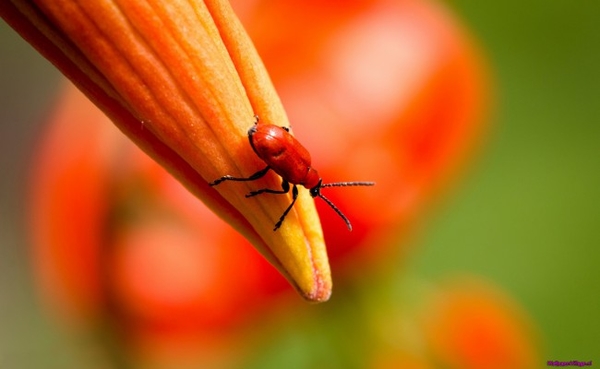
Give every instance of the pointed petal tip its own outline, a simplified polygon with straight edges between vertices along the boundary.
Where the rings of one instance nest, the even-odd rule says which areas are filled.
[[[304,291],[296,286],[300,294],[307,302],[314,303],[320,303],[328,301],[331,296],[332,291],[332,287],[331,278],[324,278],[320,275],[316,275],[314,280],[314,284],[313,288],[309,291]]]

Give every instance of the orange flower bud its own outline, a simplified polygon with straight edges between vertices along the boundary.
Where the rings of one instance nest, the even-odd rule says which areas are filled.
[[[196,1],[177,0],[165,2],[123,0],[115,2],[101,1],[40,0],[34,3],[15,0],[0,7],[2,17],[60,69],[68,77],[133,141],[174,175],[193,193],[250,240],[265,257],[282,272],[306,299],[313,301],[328,300],[331,290],[331,278],[319,219],[308,191],[302,188],[298,202],[279,231],[273,233],[272,226],[290,202],[290,196],[262,196],[248,200],[244,195],[251,190],[249,184],[239,183],[210,188],[207,183],[223,175],[246,176],[257,171],[263,164],[251,150],[246,133],[256,113],[265,121],[288,127],[286,115],[257,52],[226,1],[218,0]],[[270,174],[260,181],[262,187],[277,188],[281,183],[277,175]]]

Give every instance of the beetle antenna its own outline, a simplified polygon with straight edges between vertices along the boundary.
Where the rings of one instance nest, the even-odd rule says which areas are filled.
[[[318,195],[321,198],[341,217],[343,219],[347,226],[349,231],[352,231],[352,226],[349,220],[333,203],[319,192]]]
[[[323,184],[320,185],[321,188],[330,187],[336,187],[357,186],[374,186],[376,182],[362,182],[358,181],[360,182],[339,182]]]
[[[344,221],[348,227],[349,231],[352,231],[352,227],[350,222],[346,216],[327,198],[321,194],[320,190],[321,188],[332,187],[360,186],[371,186],[375,185],[375,182],[338,182],[323,184],[320,179],[318,185],[311,189],[311,194],[313,197],[318,196],[324,200]]]

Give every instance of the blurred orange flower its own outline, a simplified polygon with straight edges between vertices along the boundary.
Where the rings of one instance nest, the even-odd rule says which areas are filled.
[[[471,279],[449,283],[433,296],[428,309],[426,309],[423,317],[426,333],[435,359],[445,366],[452,368],[477,369],[524,368],[534,368],[541,362],[536,345],[537,339],[526,315],[514,301],[491,286]]]
[[[530,318],[521,308],[516,301],[502,291],[499,287],[476,276],[464,276],[460,278],[446,277],[441,283],[431,284],[414,281],[406,283],[402,303],[386,301],[380,308],[379,314],[374,321],[373,358],[370,367],[383,368],[441,368],[466,369],[534,368],[543,362],[540,356],[539,347],[540,342]]]
[[[427,0],[359,0],[325,3],[318,1],[294,2],[242,1],[232,2],[267,67],[289,116],[295,133],[311,152],[314,164],[325,181],[358,180],[376,181],[377,187],[329,190],[326,195],[340,207],[352,222],[354,230],[350,233],[325,204],[317,202],[330,261],[339,279],[341,274],[356,275],[355,269],[377,264],[390,253],[388,239],[404,232],[440,190],[445,189],[459,172],[466,159],[480,144],[489,94],[488,77],[478,49],[460,24],[442,4]]]

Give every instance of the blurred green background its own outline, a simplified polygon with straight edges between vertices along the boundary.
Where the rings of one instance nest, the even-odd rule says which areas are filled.
[[[496,96],[491,134],[482,153],[450,197],[430,214],[418,237],[419,249],[409,264],[412,272],[430,278],[455,273],[471,272],[485,276],[507,290],[524,305],[541,329],[545,360],[572,360],[600,362],[600,294],[597,287],[600,281],[600,52],[600,2],[553,0],[486,2],[471,0],[450,1],[483,47],[489,59],[496,86]],[[0,313],[0,368],[33,368],[70,367],[84,355],[65,344],[66,340],[37,304],[28,270],[27,251],[28,243],[24,215],[28,161],[41,128],[42,118],[51,105],[61,78],[51,65],[39,56],[5,24],[0,23]]]

